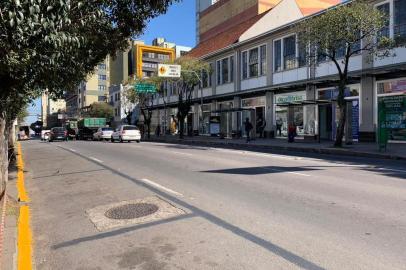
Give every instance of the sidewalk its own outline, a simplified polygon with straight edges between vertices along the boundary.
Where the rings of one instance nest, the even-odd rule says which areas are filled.
[[[153,136],[147,141],[171,143],[199,145],[217,147],[227,147],[247,150],[264,151],[289,151],[307,153],[315,153],[348,156],[389,159],[406,160],[406,144],[399,143],[393,144],[388,144],[386,152],[380,152],[376,143],[359,143],[355,142],[351,145],[346,145],[341,148],[337,148],[333,147],[333,142],[329,141],[321,142],[309,142],[298,139],[293,143],[288,143],[286,139],[257,139],[246,143],[245,139],[221,139],[217,137],[203,136],[195,136],[191,137],[185,136],[184,140],[180,140],[178,136],[168,135],[159,137]]]

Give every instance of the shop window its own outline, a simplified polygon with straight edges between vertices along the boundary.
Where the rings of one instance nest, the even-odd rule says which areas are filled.
[[[377,5],[377,9],[381,12],[387,15],[387,19],[385,25],[378,33],[378,38],[377,36],[378,41],[378,43],[380,39],[384,37],[389,38],[390,36],[390,5],[389,3],[385,3],[378,6]]]
[[[216,71],[217,77],[217,85],[220,85],[221,83],[221,61],[217,61],[217,73]]]
[[[243,51],[245,52],[242,52],[242,79],[246,79],[248,77],[247,68],[247,51]]]
[[[291,36],[283,39],[283,57],[284,69],[291,69],[296,67],[296,36]]]
[[[254,77],[258,76],[258,48],[254,48],[256,49],[251,49],[249,52],[249,77]]]
[[[302,67],[307,65],[307,46],[305,44],[299,43],[298,54],[298,61],[299,67]]]
[[[234,56],[231,56],[230,59],[230,77],[229,75],[230,79],[230,80],[228,81],[233,82],[234,76]]]
[[[281,57],[282,47],[282,41],[280,40],[278,40],[274,42],[274,71],[281,71],[282,69],[282,61]]]
[[[201,75],[202,84],[201,87],[203,88],[207,88],[208,86],[208,72],[206,70],[202,70]]]
[[[226,58],[221,61],[221,69],[222,67],[221,74],[222,74],[221,83],[224,84],[229,82],[229,58]]]
[[[378,82],[377,85],[377,92],[379,95],[383,94],[400,93],[398,94],[405,93],[406,93],[406,79],[401,79],[403,80],[396,80],[384,82]]]
[[[261,76],[266,74],[267,67],[266,50],[266,45],[262,45],[260,48],[260,61],[261,65],[260,74]]]
[[[394,0],[394,37],[397,42],[402,43],[406,43],[406,0]]]

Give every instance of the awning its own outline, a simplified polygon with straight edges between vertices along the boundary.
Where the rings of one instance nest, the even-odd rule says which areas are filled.
[[[322,105],[331,104],[332,102],[332,100],[305,100],[301,101],[295,101],[283,103],[277,103],[276,106],[284,107],[297,106],[315,105]]]
[[[222,113],[235,112],[248,111],[252,111],[256,109],[253,108],[232,108],[228,109],[223,109],[211,111],[211,113]]]

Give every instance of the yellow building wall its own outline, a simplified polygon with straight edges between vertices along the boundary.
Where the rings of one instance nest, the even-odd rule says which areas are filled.
[[[135,47],[136,54],[135,55],[136,70],[137,74],[136,74],[138,78],[142,78],[142,72],[143,54],[144,52],[153,53],[157,53],[167,55],[169,55],[170,61],[173,61],[175,58],[175,51],[174,49],[158,47],[159,46],[152,46],[140,44],[136,44]]]

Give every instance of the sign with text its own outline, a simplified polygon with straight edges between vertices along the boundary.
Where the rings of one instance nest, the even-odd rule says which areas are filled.
[[[156,86],[152,84],[146,83],[136,83],[134,87],[135,91],[141,93],[155,93],[156,91]]]
[[[181,67],[180,65],[162,64],[158,64],[158,77],[178,78],[181,76]]]
[[[386,140],[399,140],[403,141],[406,140],[406,95],[399,95],[393,96],[380,97],[378,101],[378,140],[380,144],[386,144]]]

